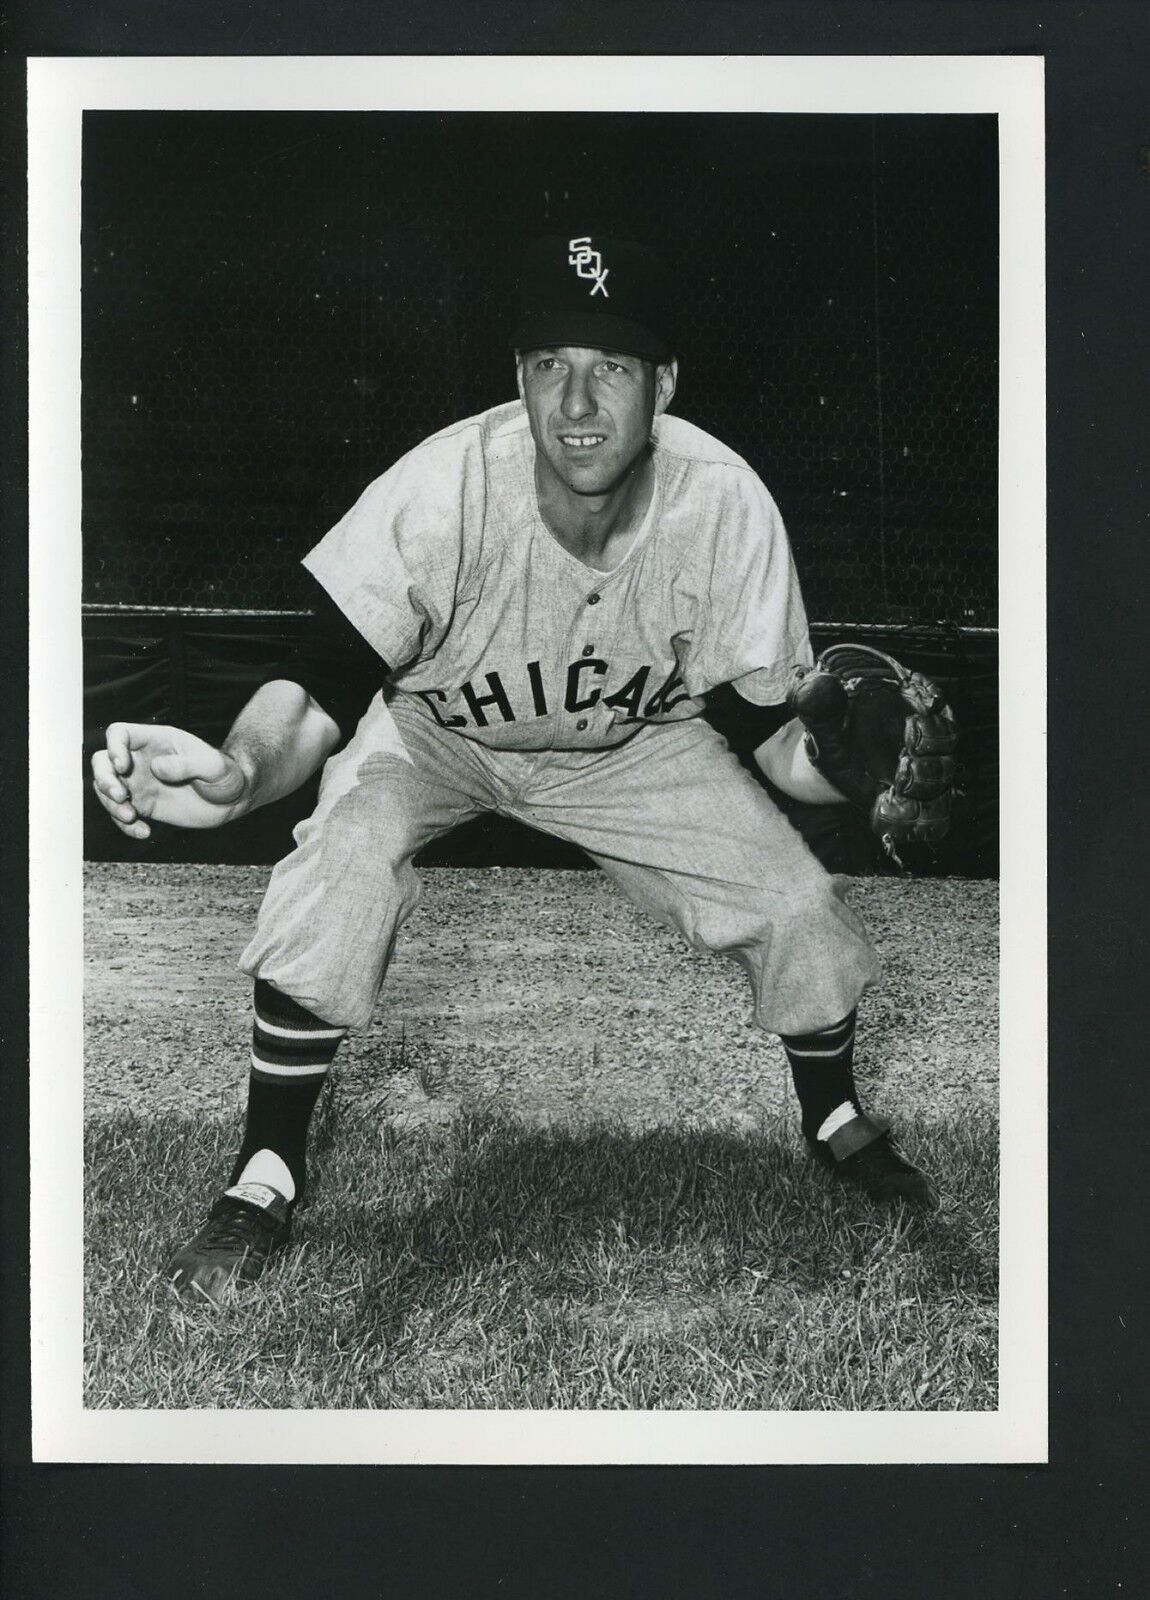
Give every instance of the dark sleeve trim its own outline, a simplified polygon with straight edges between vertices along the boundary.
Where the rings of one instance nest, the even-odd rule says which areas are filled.
[[[348,738],[386,678],[390,668],[317,583],[313,613],[291,650],[269,675],[298,683],[338,725],[343,739]]]
[[[735,754],[747,757],[790,720],[792,714],[784,704],[760,706],[743,698],[731,683],[717,687],[708,694],[706,701],[706,718],[724,737]]]

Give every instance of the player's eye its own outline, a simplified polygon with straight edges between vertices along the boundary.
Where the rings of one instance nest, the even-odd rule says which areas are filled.
[[[626,371],[626,367],[622,364],[611,360],[608,360],[602,363],[602,368],[609,373],[622,373]]]
[[[548,356],[540,359],[536,365],[538,370],[548,372],[558,370],[559,364],[557,358]]]

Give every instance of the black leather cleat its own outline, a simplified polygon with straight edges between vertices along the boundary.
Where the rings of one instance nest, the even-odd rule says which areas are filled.
[[[272,1254],[286,1245],[291,1233],[291,1206],[282,1194],[267,1184],[240,1183],[225,1191],[216,1202],[202,1228],[173,1256],[166,1273],[179,1294],[220,1303],[229,1289],[258,1279]]]
[[[862,1189],[875,1203],[886,1205],[901,1202],[928,1210],[938,1209],[938,1195],[928,1177],[896,1150],[889,1136],[890,1123],[883,1119],[861,1113],[823,1140],[808,1140],[813,1156],[840,1179]]]

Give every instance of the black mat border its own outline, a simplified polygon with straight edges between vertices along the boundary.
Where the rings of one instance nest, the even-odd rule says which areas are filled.
[[[193,1595],[513,1595],[864,1597],[874,1595],[1029,1597],[1137,1593],[1143,1558],[1146,1269],[1138,1118],[1146,1097],[1138,1008],[1146,872],[1136,853],[1144,826],[1145,623],[1137,602],[1147,576],[1144,524],[1148,354],[1144,286],[1150,273],[1150,133],[1143,90],[1150,61],[1150,12],[1142,3],[978,3],[974,0],[696,4],[419,6],[406,21],[359,3],[185,5],[38,2],[9,8],[3,77],[9,218],[19,210],[24,55],[383,53],[953,53],[1046,55],[1049,104],[1050,512],[1050,858],[1051,886],[1052,1462],[1047,1468],[319,1468],[29,1467],[26,1423],[26,1094],[21,1081],[26,991],[18,960],[5,962],[4,1284],[5,1398],[3,1593],[23,1597]],[[21,949],[24,798],[21,533],[24,511],[19,449],[8,449],[4,469],[3,620],[5,871],[3,942],[10,956]],[[10,221],[4,246],[6,327],[20,328],[22,237]],[[23,381],[4,363],[5,438],[23,437]]]

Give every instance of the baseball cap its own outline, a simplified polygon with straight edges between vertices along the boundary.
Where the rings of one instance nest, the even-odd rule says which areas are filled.
[[[520,283],[520,314],[511,345],[518,350],[574,345],[613,350],[659,362],[669,361],[674,354],[668,293],[664,271],[654,252],[641,243],[600,234],[549,235],[533,242],[525,252]]]

